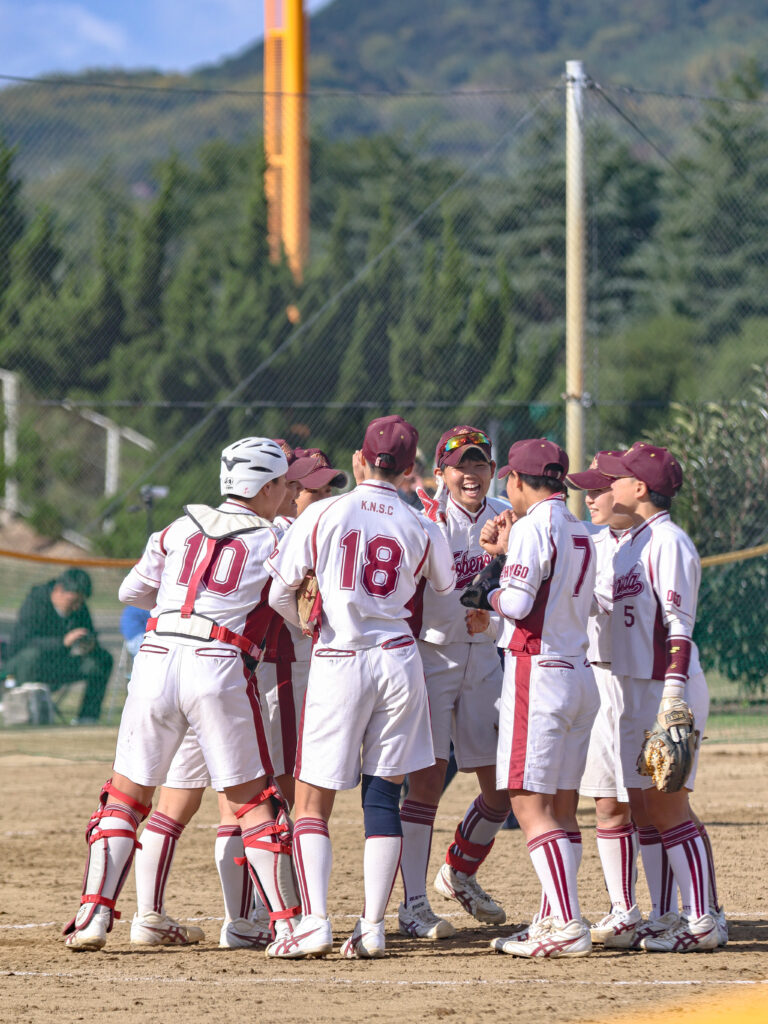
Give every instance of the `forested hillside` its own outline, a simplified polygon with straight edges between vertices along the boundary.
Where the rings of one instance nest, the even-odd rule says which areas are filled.
[[[406,102],[387,93],[432,93],[448,90],[535,90],[558,84],[568,58],[581,58],[594,80],[664,91],[717,92],[721,82],[752,57],[759,60],[768,48],[768,18],[763,0],[614,0],[586,0],[578,4],[565,0],[429,0],[416,4],[403,0],[364,4],[358,0],[335,0],[310,19],[310,88],[318,97],[312,102],[312,131],[325,137],[395,130],[410,132],[417,112],[459,122],[464,131],[466,115],[459,104],[449,108],[430,101],[429,95]],[[236,143],[261,129],[262,46],[258,43],[231,59],[187,77],[168,78],[157,74],[90,74],[61,79],[56,86],[20,85],[0,90],[0,126],[7,142],[19,145],[19,164],[37,196],[59,202],[68,178],[107,160],[129,182],[148,175],[153,160],[167,155],[170,148],[189,157],[212,136]],[[381,94],[376,104],[321,97],[329,90]],[[491,130],[503,130],[503,122],[495,118]],[[95,84],[107,80],[113,87],[108,91]]]
[[[101,535],[97,500],[104,466],[72,428],[66,403],[93,407],[151,438],[162,455],[160,479],[171,486],[170,509],[196,495],[214,497],[216,451],[227,437],[256,431],[322,446],[344,462],[369,416],[397,409],[414,417],[427,454],[448,420],[492,424],[501,448],[526,432],[562,438],[564,299],[564,166],[561,111],[555,103],[539,111],[491,162],[466,168],[459,157],[437,156],[387,135],[314,142],[311,261],[301,286],[267,258],[261,143],[211,141],[188,158],[173,155],[156,164],[154,190],[137,198],[128,195],[106,165],[78,184],[79,221],[68,223],[58,210],[25,201],[18,156],[4,145],[0,157],[0,366],[19,372],[26,401],[18,473],[28,513],[47,533],[77,522],[106,550],[123,555],[137,548],[144,525],[119,502],[108,510],[115,532]],[[765,269],[768,264],[767,129],[762,108],[724,104],[707,107],[691,127],[686,160],[665,164],[608,121],[590,120],[589,441],[613,448],[665,423],[671,402],[741,399],[749,383],[752,363],[766,362],[768,327]]]

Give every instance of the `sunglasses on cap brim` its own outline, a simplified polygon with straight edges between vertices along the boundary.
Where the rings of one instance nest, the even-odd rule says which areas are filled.
[[[478,431],[467,434],[462,434],[449,439],[443,447],[443,452],[446,454],[459,448],[469,445],[483,445],[490,446],[491,442],[490,438],[482,432]]]

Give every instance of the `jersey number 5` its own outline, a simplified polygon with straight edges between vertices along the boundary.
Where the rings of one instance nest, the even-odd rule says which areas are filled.
[[[386,597],[393,593],[397,587],[399,576],[399,568],[402,562],[404,552],[400,544],[394,538],[378,535],[373,538],[367,543],[361,577],[362,586],[368,594],[375,597]],[[351,530],[341,539],[342,557],[340,588],[344,590],[354,590],[357,582],[357,556],[360,540],[360,530]]]
[[[585,537],[573,537],[574,548],[582,550],[582,564],[576,585],[572,596],[578,596],[582,587],[587,572],[591,557],[591,546],[589,538]]]

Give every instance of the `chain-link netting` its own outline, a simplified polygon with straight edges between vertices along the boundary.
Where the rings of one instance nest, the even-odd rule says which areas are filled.
[[[503,90],[425,94],[313,93],[310,98],[311,252],[300,285],[283,264],[269,263],[263,183],[262,93],[233,89],[198,89],[126,78],[107,83],[88,80],[20,84],[0,92],[0,362],[4,390],[6,507],[48,535],[74,533],[105,555],[137,556],[151,521],[166,521],[186,501],[216,500],[219,449],[235,437],[258,433],[325,450],[335,466],[346,468],[370,417],[398,411],[418,426],[427,471],[438,435],[452,423],[472,423],[490,432],[500,453],[518,437],[545,435],[564,443],[565,223],[564,85],[522,94]],[[585,95],[588,279],[585,419],[588,451],[625,446],[643,435],[668,444],[682,459],[691,487],[678,515],[705,555],[762,543],[768,531],[760,506],[760,479],[767,465],[765,368],[768,111],[741,82],[742,95],[722,100],[643,93],[592,83]],[[701,637],[707,667],[749,690],[761,690],[768,660],[763,624],[752,620],[748,654],[733,653],[733,627],[739,599],[763,607],[764,558],[727,570],[704,570]],[[165,499],[146,487],[168,487]]]

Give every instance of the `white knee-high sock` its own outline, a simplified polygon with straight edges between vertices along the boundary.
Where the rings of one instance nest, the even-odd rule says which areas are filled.
[[[400,812],[402,831],[402,855],[400,864],[406,905],[426,895],[426,878],[437,806],[406,799],[403,803]]]
[[[638,828],[639,847],[652,905],[651,918],[658,918],[670,912],[677,912],[677,884],[669,863],[668,857],[659,833],[652,825]]]
[[[527,845],[535,869],[554,916],[559,918],[565,923],[571,920],[582,920],[578,898],[576,877],[577,873],[576,857],[573,852],[573,846],[564,830],[558,829],[543,834],[529,841]]]
[[[362,916],[368,921],[379,922],[383,919],[400,863],[403,843],[401,836],[371,836],[365,840],[364,855],[364,878],[365,904]]]
[[[318,916],[323,918],[327,917],[327,897],[332,865],[332,851],[327,822],[320,818],[305,817],[297,819],[293,829],[293,856],[303,914]]]
[[[242,862],[245,855],[240,825],[219,825],[217,832],[214,851],[215,861],[221,884],[225,910],[225,920],[230,921],[239,918],[248,918],[251,912],[253,896],[253,886],[247,867],[241,863],[236,863],[236,859]]]
[[[709,913],[709,884],[706,849],[698,828],[693,821],[688,821],[660,834],[680,891],[683,915],[695,919]]]
[[[612,909],[628,911],[636,902],[635,890],[638,841],[637,832],[632,822],[612,828],[597,826],[597,846]]]
[[[160,812],[154,811],[148,819],[141,835],[141,848],[137,850],[135,861],[135,877],[138,912],[140,916],[153,912],[160,914],[164,913],[165,891],[177,843],[184,829],[185,825]]]

